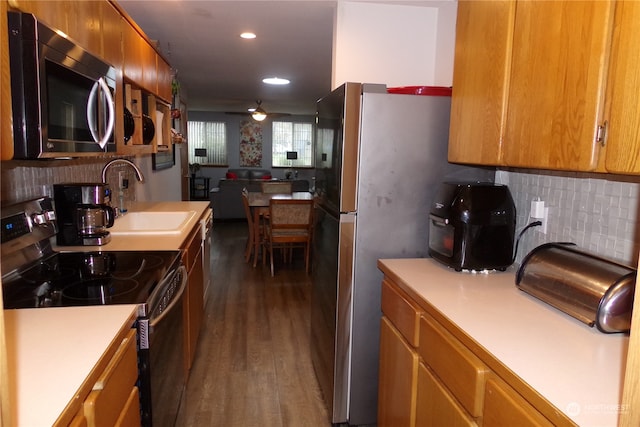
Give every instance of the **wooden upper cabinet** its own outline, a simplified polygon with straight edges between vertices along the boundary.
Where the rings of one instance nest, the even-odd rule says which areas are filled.
[[[11,7],[26,13],[30,13],[34,15],[43,23],[49,26],[69,34],[68,30],[67,13],[67,0],[58,1],[44,0],[12,0],[10,5]]]
[[[103,37],[102,33],[101,12],[101,2],[97,1],[67,1],[61,2],[67,10],[67,27],[64,31],[80,45],[88,51],[99,58],[103,58],[102,43]]]
[[[172,103],[172,74],[171,67],[162,57],[158,55],[157,60],[157,94],[161,99],[170,104]]]
[[[123,20],[123,55],[124,59],[123,70],[123,74],[126,80],[133,83],[140,88],[159,97],[167,102],[171,103],[171,91],[170,87],[171,75],[170,66],[157,52],[154,46],[147,41],[128,21]],[[164,82],[168,77],[168,90]]]
[[[143,84],[142,71],[143,67],[142,50],[144,39],[142,39],[137,31],[123,18],[122,27],[123,49],[123,74],[124,78],[139,85]]]
[[[517,2],[515,19],[505,138],[503,144],[503,165],[549,169],[590,171],[596,169],[599,146],[596,142],[596,128],[603,115],[604,99],[604,87],[609,47],[613,5],[612,1],[545,1],[526,0]]]
[[[101,2],[102,31],[103,35],[102,44],[102,52],[103,58],[117,69],[122,69],[123,62],[122,43],[122,18],[118,10],[109,2]]]
[[[639,58],[633,52],[638,51],[640,35],[631,26],[639,18],[635,2],[506,0],[502,1],[459,1],[452,101],[449,158],[451,162],[559,170],[640,173],[640,159],[628,153],[638,152],[639,138],[634,135],[640,121],[640,112],[635,95],[640,87],[638,76]],[[605,153],[599,141],[599,127],[605,120],[605,89],[612,99],[606,103],[609,107],[608,146]],[[614,18],[616,9],[616,45],[611,46]],[[611,59],[611,81],[608,85],[607,75]]]
[[[8,39],[8,31],[0,31],[0,117],[11,117],[12,112],[11,97],[11,87],[9,68]],[[14,154],[12,120],[6,119],[0,121],[0,160],[8,160],[12,159]],[[8,29],[7,16],[7,5],[5,1],[0,1],[0,28]],[[4,393],[0,399],[5,399]]]
[[[495,165],[500,163],[501,144],[506,111],[506,92],[508,85],[508,79],[515,0],[504,1],[459,1],[458,6],[451,115],[448,158],[452,162]]]
[[[154,95],[157,94],[157,54],[153,46],[150,45],[143,37],[140,42],[140,50],[142,65],[142,79],[141,83],[142,87]]]
[[[54,29],[62,31],[78,44],[97,57],[102,57],[102,41],[103,37],[102,30],[101,9],[102,1],[46,0],[14,0],[10,4],[23,12],[32,13],[44,24]]]
[[[640,100],[638,96],[640,92],[640,34],[637,27],[640,20],[640,2],[632,1],[621,1],[616,4],[614,31],[607,92],[607,117],[608,125],[606,141],[606,156],[605,167],[608,172],[640,174]]]

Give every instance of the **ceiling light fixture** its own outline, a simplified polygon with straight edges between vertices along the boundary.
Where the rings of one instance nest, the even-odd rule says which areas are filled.
[[[244,39],[252,39],[256,38],[256,34],[251,32],[245,32],[241,34],[240,37]]]
[[[286,85],[290,83],[291,82],[287,79],[276,77],[268,77],[270,78],[265,78],[261,81],[266,84],[275,85]]]
[[[254,110],[252,114],[252,118],[257,121],[261,121],[265,120],[267,116],[266,112],[261,106],[261,102],[262,101],[258,100],[256,101],[258,105]]]

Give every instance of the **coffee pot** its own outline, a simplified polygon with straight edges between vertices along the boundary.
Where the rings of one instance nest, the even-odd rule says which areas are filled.
[[[108,233],[107,228],[113,226],[114,222],[114,211],[111,207],[106,205],[80,204],[76,209],[77,225],[78,231],[81,236],[102,236]]]
[[[59,230],[56,237],[57,244],[63,246],[86,245],[104,245],[110,241],[111,236],[108,230],[114,224],[115,212],[110,205],[111,193],[108,185],[103,183],[68,183],[68,184],[54,184],[54,201],[57,221]]]

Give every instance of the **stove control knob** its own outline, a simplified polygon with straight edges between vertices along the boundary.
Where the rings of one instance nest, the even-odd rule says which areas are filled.
[[[31,217],[33,224],[38,225],[44,225],[48,224],[51,220],[55,219],[55,215],[54,211],[42,211],[44,212],[36,213],[32,214]]]

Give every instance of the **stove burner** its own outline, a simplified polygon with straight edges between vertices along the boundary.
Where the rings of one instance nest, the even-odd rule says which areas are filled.
[[[62,290],[62,296],[72,300],[84,301],[93,304],[106,304],[112,302],[114,299],[135,291],[138,287],[139,283],[135,280],[129,279],[93,279],[77,282],[67,287]]]
[[[154,269],[160,267],[163,263],[162,258],[156,255],[146,255],[137,260],[126,260],[127,264],[120,262],[119,267],[122,271],[131,270],[147,270]],[[144,266],[142,267],[139,265],[144,261]]]
[[[72,268],[61,266],[55,262],[47,262],[45,261],[20,274],[21,279],[29,283],[40,285],[45,282],[70,280],[76,277],[76,271]]]

